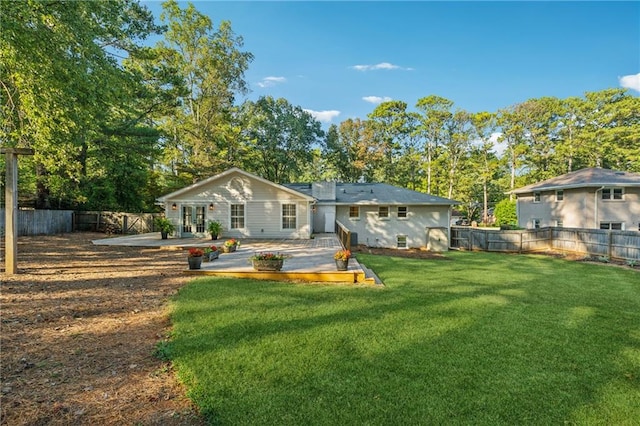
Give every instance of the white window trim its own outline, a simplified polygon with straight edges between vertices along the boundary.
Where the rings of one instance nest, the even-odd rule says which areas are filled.
[[[625,222],[611,221],[601,221],[599,224],[599,229],[602,230],[604,229],[601,228],[603,224],[607,224],[609,228],[603,230],[614,230],[611,227],[612,224],[619,224],[621,225],[621,229],[619,229],[625,231]]]
[[[286,202],[284,201],[280,203],[280,230],[283,231],[290,231],[294,230],[294,231],[298,229],[299,220],[298,215],[299,212],[298,203],[294,202]],[[283,224],[284,214],[283,209],[284,205],[293,205],[295,209],[295,227],[291,228],[284,228]]]
[[[358,205],[350,205],[348,208],[348,216],[349,220],[355,221],[356,220],[360,220],[361,210],[360,206]],[[351,216],[351,207],[359,209],[358,210],[358,216]]]
[[[534,192],[533,193],[533,203],[540,203],[542,198],[541,192],[537,191],[536,191]],[[538,198],[536,201],[536,193]]]
[[[556,190],[555,193],[555,201],[558,202],[563,202],[564,200],[564,190]],[[562,199],[560,199],[559,200],[558,195],[560,192],[562,195]]]
[[[239,230],[243,231],[246,230],[247,224],[247,206],[246,202],[242,203],[230,203],[229,206],[229,222],[228,220],[230,230]],[[235,205],[242,205],[243,207],[243,220],[244,226],[240,228],[233,228],[232,225],[232,218],[234,217],[232,214],[232,206],[234,206]]]
[[[397,235],[396,236],[396,248],[400,250],[405,250],[409,248],[408,240],[408,236],[404,234],[399,234]],[[398,239],[402,237],[404,237],[405,241],[405,247],[400,247],[398,243],[399,242]]]
[[[541,219],[539,218],[532,218],[532,229],[540,229],[541,225]],[[537,227],[536,226],[536,221],[538,222]]]
[[[601,193],[601,200],[605,202],[623,202],[625,199],[625,192],[624,188],[616,187],[604,187]],[[621,191],[621,198],[619,199],[615,199],[614,196],[614,191],[617,189]],[[609,190],[610,197],[608,198],[604,198],[604,190]]]
[[[397,219],[402,221],[407,220],[409,220],[409,207],[404,205],[403,206],[397,206],[396,215],[397,215]],[[402,207],[403,207],[407,210],[405,210],[405,215],[404,217],[400,217],[399,214],[399,209]]]
[[[378,213],[378,219],[381,220],[386,221],[390,220],[391,212],[391,210],[389,206],[385,205],[379,205],[377,215]],[[380,216],[380,209],[386,207],[387,209],[387,215],[386,217]]]

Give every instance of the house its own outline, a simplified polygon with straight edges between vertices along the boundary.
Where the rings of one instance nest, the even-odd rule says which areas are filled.
[[[335,232],[337,220],[351,232],[353,242],[378,247],[425,247],[434,251],[448,250],[451,208],[459,202],[381,183],[352,183],[320,182],[308,184],[290,184],[280,185],[237,168],[232,168],[224,172],[161,197],[157,201],[164,206],[166,215],[175,225],[179,237],[205,236],[208,221],[215,220],[222,222],[223,236],[237,238],[266,238],[309,239],[314,233]]]
[[[597,168],[586,168],[510,191],[517,196],[517,206],[518,226],[525,228],[535,228],[552,226],[557,227],[626,230],[640,230],[640,174]]]

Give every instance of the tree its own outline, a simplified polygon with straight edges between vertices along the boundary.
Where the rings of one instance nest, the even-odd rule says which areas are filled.
[[[242,111],[243,135],[251,154],[246,159],[247,168],[256,171],[263,177],[277,183],[299,181],[299,176],[305,169],[305,165],[313,159],[312,151],[316,147],[322,147],[324,135],[319,122],[299,106],[293,106],[283,98],[261,97],[256,102],[248,101],[243,104]]]
[[[121,135],[113,129],[123,129],[122,123],[131,121],[126,106],[132,103],[131,93],[135,93],[141,82],[117,61],[121,56],[137,54],[141,49],[138,42],[158,30],[149,11],[134,1],[120,0],[105,2],[44,2],[29,0],[21,2],[4,2],[0,22],[0,78],[3,143],[12,146],[28,146],[35,149],[34,166],[36,175],[37,207],[64,207],[86,202],[90,194],[92,177],[104,173],[103,158],[97,155],[103,146],[112,144]]]
[[[181,9],[175,0],[168,0],[162,6],[161,21],[168,26],[164,41],[160,41],[155,48],[164,66],[175,71],[182,81],[186,90],[178,98],[178,107],[173,114],[165,116],[160,124],[166,135],[165,144],[167,164],[175,175],[183,174],[184,178],[193,181],[241,163],[243,152],[238,144],[240,129],[235,121],[235,95],[248,93],[244,74],[253,58],[251,53],[242,51],[243,38],[235,35],[228,21],[222,21],[215,30],[210,17],[198,12],[190,2],[185,9]]]
[[[499,170],[499,163],[497,158],[493,152],[494,144],[491,139],[496,126],[495,115],[487,112],[482,112],[471,115],[471,124],[474,134],[478,141],[476,149],[477,155],[479,161],[478,168],[480,181],[482,182],[483,194],[483,211],[482,222],[487,224],[488,220],[489,188],[490,182],[494,180],[496,172]]]
[[[470,127],[471,115],[467,112],[463,110],[457,110],[446,124],[445,129],[443,144],[444,149],[442,158],[448,178],[448,184],[447,197],[452,198],[456,184],[460,179],[457,173],[459,171],[462,160],[468,155],[472,136],[472,128]]]
[[[423,137],[425,141],[427,169],[427,193],[432,193],[432,167],[435,153],[439,145],[444,138],[445,125],[452,117],[451,109],[453,106],[453,102],[442,97],[431,95],[418,100],[416,107],[424,114],[419,118],[420,122],[417,130],[419,135]]]

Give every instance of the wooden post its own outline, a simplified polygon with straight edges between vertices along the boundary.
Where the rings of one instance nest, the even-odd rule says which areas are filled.
[[[5,195],[5,274],[12,275],[17,272],[17,227],[18,205],[18,155],[34,155],[33,149],[17,148],[0,148],[0,154],[5,154],[6,168]]]

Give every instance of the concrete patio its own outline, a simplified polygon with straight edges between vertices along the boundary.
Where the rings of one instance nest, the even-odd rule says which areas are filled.
[[[337,271],[333,256],[336,251],[342,249],[341,243],[335,234],[316,234],[314,238],[306,240],[280,240],[242,239],[236,253],[221,253],[218,259],[202,263],[201,269],[195,270],[186,269],[185,273],[197,275],[213,275],[243,278],[313,282],[331,282],[373,284],[381,284],[380,280],[368,269],[354,258],[350,258],[348,271]],[[208,238],[170,238],[163,241],[158,233],[114,237],[91,241],[97,245],[115,245],[145,247],[157,247],[167,249],[183,249],[194,247],[222,246],[226,239],[212,240]],[[274,272],[258,271],[254,270],[250,262],[250,257],[259,252],[274,252],[288,256],[281,271]]]

